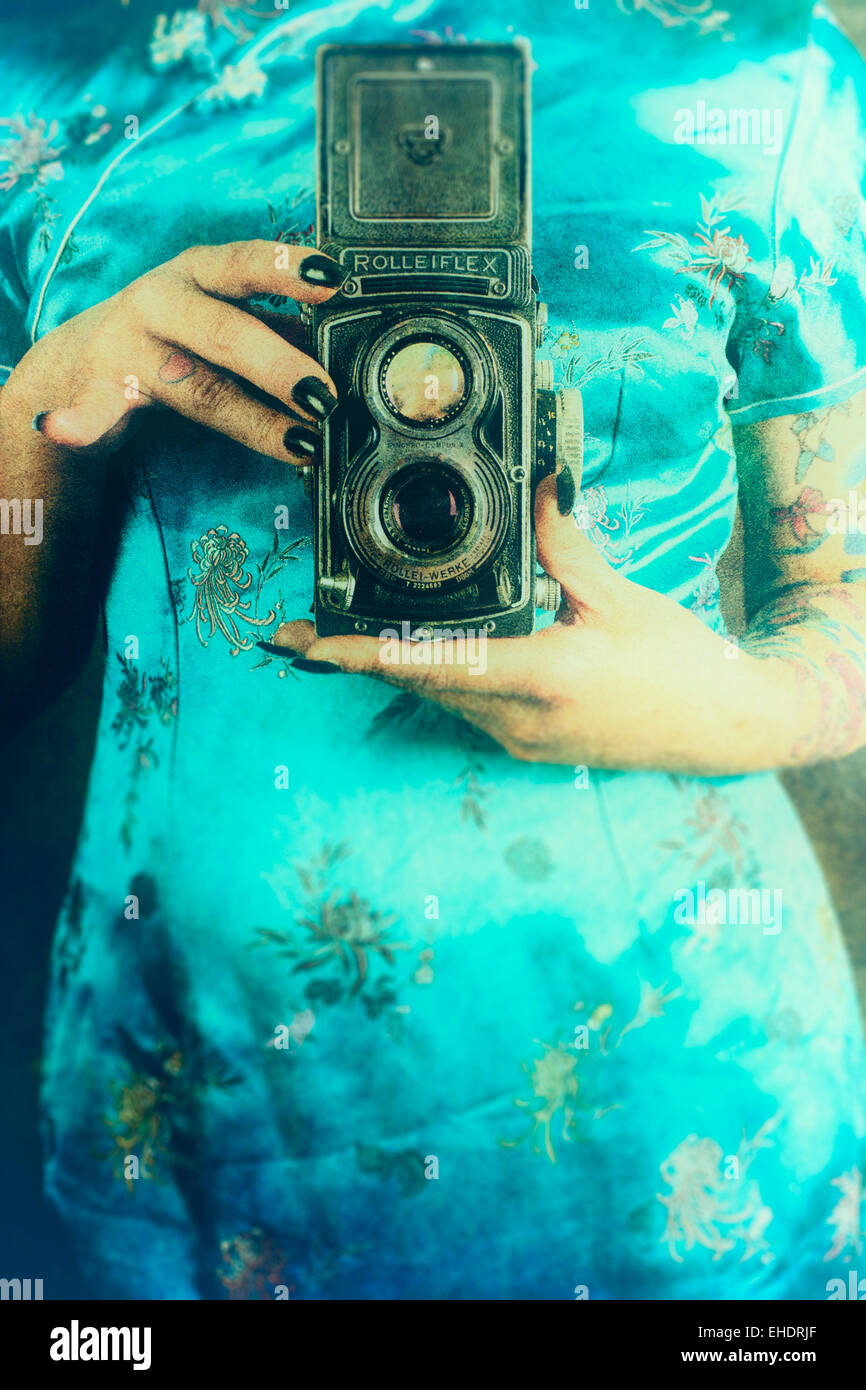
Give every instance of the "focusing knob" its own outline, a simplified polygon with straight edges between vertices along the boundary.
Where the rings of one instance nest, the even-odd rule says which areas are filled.
[[[561,587],[558,581],[546,574],[536,575],[535,584],[535,608],[545,611],[558,611],[561,601]]]
[[[536,396],[536,476],[538,480],[567,466],[571,468],[576,485],[580,485],[583,454],[583,422],[582,399],[579,389],[565,387],[554,391],[540,384],[552,375],[552,363],[538,362],[537,367],[537,378],[539,385]],[[549,368],[549,372],[538,372],[541,367]]]

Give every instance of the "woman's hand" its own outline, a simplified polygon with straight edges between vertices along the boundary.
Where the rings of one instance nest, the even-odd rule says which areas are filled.
[[[268,456],[296,464],[308,463],[318,450],[317,426],[337,403],[333,382],[321,366],[236,302],[263,295],[281,295],[300,302],[317,303],[332,297],[343,276],[337,263],[308,247],[252,241],[213,246],[196,246],[152,270],[109,299],[72,318],[36,344],[18,366],[2,392],[4,414],[11,420],[17,409],[51,443],[68,450],[100,446],[102,452],[119,446],[135,410],[156,405],[167,407]]]
[[[37,500],[42,526],[38,544],[17,536],[3,537],[0,554],[0,709],[8,722],[25,719],[57,693],[89,653],[102,591],[126,503],[123,477],[112,458],[138,411],[154,407],[170,409],[292,467],[315,460],[320,438],[319,424],[337,402],[332,381],[320,365],[286,340],[298,320],[251,312],[242,302],[254,297],[276,295],[307,303],[320,303],[334,294],[343,276],[337,263],[312,248],[252,241],[191,248],[45,335],[23,358],[0,391],[0,497]]]
[[[559,515],[556,480],[548,477],[536,490],[536,527],[539,561],[561,583],[564,603],[555,623],[529,637],[426,645],[428,660],[417,663],[421,644],[352,636],[317,639],[310,622],[297,621],[282,625],[271,639],[272,647],[304,654],[298,669],[363,673],[424,695],[488,733],[515,758],[522,761],[620,768],[654,768],[709,774],[751,770],[766,752],[768,719],[783,727],[790,716],[790,682],[776,690],[770,664],[756,660],[714,633],[672,599],[634,583],[612,569],[575,524],[571,514]]]

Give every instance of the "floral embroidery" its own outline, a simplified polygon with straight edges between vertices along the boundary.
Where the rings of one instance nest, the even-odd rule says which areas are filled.
[[[253,636],[240,630],[238,621],[259,627],[273,623],[276,614],[272,609],[266,617],[260,618],[248,613],[252,601],[242,601],[241,596],[250,586],[253,577],[244,568],[248,554],[247,546],[237,533],[229,533],[226,526],[222,525],[208,531],[190,546],[192,557],[199,567],[198,572],[190,566],[187,573],[196,589],[194,607],[187,621],[195,620],[198,639],[205,648],[218,629],[230,644],[232,657],[250,649],[254,643]]]
[[[55,145],[60,126],[55,119],[50,123],[31,112],[28,118],[16,117],[0,118],[0,127],[7,127],[15,138],[0,144],[0,161],[9,166],[0,179],[0,190],[9,191],[23,178],[32,177],[33,181],[27,191],[31,192],[43,188],[46,183],[63,179],[63,168],[60,159],[64,147]]]
[[[8,127],[16,138],[0,143],[0,161],[8,166],[0,178],[0,191],[10,191],[23,179],[32,177],[32,181],[26,191],[34,195],[33,215],[38,227],[37,241],[41,252],[46,252],[52,240],[54,224],[61,217],[55,206],[57,200],[45,192],[46,184],[63,180],[64,172],[60,157],[65,147],[54,145],[59,129],[56,119],[49,124],[31,112],[28,119],[17,117],[0,119],[0,126]],[[71,254],[67,245],[66,254]]]
[[[119,702],[119,708],[112,722],[111,729],[118,737],[119,748],[123,752],[132,745],[132,762],[129,782],[124,799],[124,813],[120,827],[120,838],[125,848],[130,849],[137,817],[136,808],[140,797],[139,784],[144,772],[159,765],[159,757],[155,748],[153,735],[143,736],[153,718],[165,728],[177,715],[177,699],[174,693],[176,682],[168,661],[163,659],[159,673],[151,677],[138,672],[135,662],[117,653],[122,675],[116,691]]]
[[[586,533],[596,548],[603,551],[608,547],[611,533],[619,529],[619,520],[608,518],[608,509],[609,505],[605,488],[601,486],[595,486],[583,490],[579,493],[574,510],[574,518],[578,527]]]
[[[220,1250],[223,1267],[217,1270],[217,1276],[227,1291],[230,1301],[272,1299],[276,1285],[284,1283],[283,1273],[288,1258],[272,1238],[264,1235],[261,1229],[257,1228],[220,1242]],[[290,1292],[295,1289],[293,1284],[286,1286]]]
[[[149,45],[150,60],[155,70],[164,71],[187,60],[196,71],[211,73],[217,79],[198,99],[197,106],[219,105],[261,98],[266,87],[267,75],[254,56],[246,55],[235,64],[226,64],[218,75],[218,62],[211,49],[211,43],[218,30],[224,28],[233,34],[238,45],[252,38],[255,31],[246,24],[247,19],[261,23],[275,20],[279,15],[272,2],[261,6],[242,0],[199,0],[198,8],[176,11],[170,20],[166,14],[158,15]]]
[[[494,746],[489,738],[473,726],[411,692],[401,692],[376,714],[370,724],[368,736],[372,738],[384,737],[395,727],[411,723],[413,740],[446,742],[450,746],[457,745],[462,751],[464,759],[454,783],[454,788],[461,795],[460,810],[462,820],[474,824],[479,831],[487,829],[487,813],[484,802],[490,791],[484,781],[486,770],[483,753]]]
[[[773,1211],[764,1203],[757,1181],[746,1176],[759,1151],[773,1146],[769,1135],[778,1123],[778,1116],[764,1124],[751,1141],[743,1138],[735,1155],[726,1158],[721,1147],[715,1140],[691,1134],[676,1147],[659,1167],[663,1180],[671,1190],[668,1194],[655,1194],[668,1213],[663,1239],[674,1262],[683,1263],[681,1249],[688,1253],[697,1246],[711,1251],[715,1262],[742,1244],[740,1263],[759,1255],[761,1264],[768,1264],[774,1258],[764,1234],[773,1219]],[[733,1158],[736,1164],[734,1178],[726,1171]]]
[[[267,202],[269,219],[276,241],[289,244],[315,245],[316,237],[314,218],[314,193],[309,188],[302,188],[292,194],[288,194],[275,206]],[[308,217],[299,222],[297,215],[299,209],[305,207],[309,209]]]
[[[682,996],[682,989],[678,987],[668,992],[668,981],[657,987],[652,986],[641,978],[639,982],[640,996],[636,1013],[621,1030],[616,1047],[630,1031],[643,1028],[654,1019],[665,1017],[665,1005]]]
[[[211,104],[222,105],[251,99],[258,100],[263,95],[268,79],[265,72],[252,56],[246,56],[237,65],[226,65],[219,80],[204,92],[199,99],[199,105]]]
[[[589,1092],[589,1082],[600,1091],[601,1076],[596,1069],[598,1060],[610,1058],[630,1032],[646,1027],[654,1020],[665,1018],[666,1006],[683,995],[680,986],[669,989],[669,981],[655,987],[639,977],[639,999],[635,1013],[619,1029],[614,1043],[614,1006],[605,1000],[591,1010],[582,999],[573,1004],[573,1012],[585,1020],[575,1027],[575,1041],[546,1043],[538,1039],[532,1040],[543,1049],[542,1057],[520,1065],[528,1077],[535,1100],[515,1097],[515,1105],[532,1113],[531,1128],[516,1140],[499,1139],[503,1147],[513,1148],[532,1136],[535,1153],[544,1152],[552,1163],[557,1161],[551,1130],[555,1117],[562,1112],[561,1139],[589,1138],[589,1131],[579,1135],[577,1129],[578,1119],[597,1121],[609,1113],[622,1108],[618,1103],[595,1107],[587,1095],[581,1100],[581,1088]]]
[[[690,560],[704,567],[700,582],[692,600],[691,606],[693,610],[700,615],[707,615],[715,608],[719,590],[719,586],[716,573],[717,558],[706,553],[702,556],[689,556]]]
[[[752,347],[753,354],[760,357],[766,363],[770,362],[775,349],[779,346],[779,340],[786,334],[786,329],[783,323],[777,320],[769,320],[763,317],[758,317]]]
[[[532,1118],[531,1133],[534,1138],[534,1151],[540,1154],[539,1142],[543,1143],[544,1152],[553,1164],[557,1161],[551,1134],[551,1126],[558,1113],[562,1114],[561,1138],[566,1141],[574,1137],[579,1089],[578,1069],[580,1054],[569,1044],[561,1042],[550,1044],[533,1039],[543,1050],[543,1056],[533,1061],[531,1069],[528,1063],[522,1063],[522,1069],[528,1077],[535,1100],[531,1101],[519,1097],[515,1098],[515,1105],[529,1110]],[[520,1140],[511,1141],[501,1140],[503,1147],[514,1147]]]
[[[716,787],[708,787],[695,792],[690,783],[684,784],[694,795],[692,814],[685,820],[685,832],[680,839],[661,842],[660,848],[674,853],[677,861],[686,860],[694,873],[704,870],[718,858],[723,859],[726,876],[732,871],[742,878],[747,860],[748,829]]]
[[[645,11],[659,20],[665,28],[695,25],[700,36],[716,33],[725,41],[733,39],[733,33],[725,27],[731,17],[729,12],[714,8],[713,0],[698,0],[694,3],[684,3],[680,0],[617,0],[618,8],[625,14],[632,15]]]
[[[663,329],[681,327],[687,340],[692,340],[698,321],[698,311],[693,299],[685,298],[680,295],[676,295],[677,304],[671,304],[672,316],[663,322]]]
[[[49,122],[32,112],[26,118],[19,116],[0,118],[0,127],[7,127],[14,137],[0,144],[0,163],[8,166],[0,178],[0,191],[10,191],[29,177],[32,181],[24,191],[34,196],[33,216],[38,228],[37,243],[43,253],[47,252],[53,238],[54,226],[61,216],[54,197],[46,192],[46,186],[64,180],[64,167],[61,154],[71,163],[85,151],[89,152],[113,129],[105,107],[88,94],[84,99],[87,109],[73,115],[64,122],[64,132],[59,144],[60,127],[57,119]],[[76,250],[71,237],[63,248],[63,261],[67,260]]]
[[[588,358],[579,347],[579,334],[574,331],[561,333],[554,343],[551,350],[557,352],[552,361],[561,369],[558,373],[563,384],[582,388],[596,376],[614,375],[623,371],[634,370],[640,378],[645,373],[641,363],[659,357],[658,353],[645,347],[644,336],[623,332],[616,341],[611,343],[606,352]]]
[[[398,1005],[395,953],[410,950],[409,942],[395,941],[391,934],[398,917],[374,909],[369,901],[352,892],[342,895],[332,881],[334,870],[351,852],[345,844],[326,845],[319,856],[308,865],[297,864],[293,867],[307,901],[305,907],[295,914],[295,927],[288,931],[257,929],[258,944],[276,948],[278,955],[292,962],[291,975],[305,977],[304,999],[307,1004],[335,1005],[359,1000],[371,1020],[388,1011],[406,1013],[406,1006]],[[287,868],[283,863],[264,875],[284,907],[289,908],[291,883]]]
[[[526,882],[541,882],[548,878],[553,868],[553,862],[548,848],[544,841],[535,837],[521,837],[508,844],[503,852],[504,862],[518,878]]]
[[[210,19],[214,29],[225,28],[234,36],[238,44],[243,44],[254,35],[255,30],[248,26],[245,19],[261,22],[271,21],[278,17],[281,6],[275,5],[274,0],[198,0],[198,9]]]
[[[827,1221],[833,1231],[832,1244],[824,1257],[825,1261],[837,1258],[844,1253],[845,1262],[849,1262],[852,1254],[859,1256],[863,1248],[862,1239],[861,1208],[864,1198],[862,1174],[856,1166],[831,1181],[831,1185],[839,1189],[841,1195]]]
[[[378,1176],[382,1180],[396,1179],[399,1183],[402,1197],[417,1195],[425,1189],[425,1156],[418,1151],[410,1149],[394,1152],[372,1145],[355,1142],[356,1158],[359,1168],[364,1172]]]
[[[157,1177],[156,1165],[168,1152],[171,1127],[164,1105],[168,1089],[162,1079],[133,1074],[124,1085],[112,1085],[114,1112],[105,1122],[111,1133],[114,1145],[113,1168],[116,1177],[123,1178],[130,1193],[135,1192],[134,1182],[139,1179],[150,1180]],[[134,1178],[126,1167],[126,1160],[131,1156],[138,1158],[138,1179]]]
[[[189,1161],[189,1126],[185,1116],[196,1111],[203,1093],[212,1087],[224,1090],[238,1085],[241,1079],[224,1064],[206,1059],[200,1046],[184,1049],[159,1044],[152,1050],[144,1049],[124,1027],[117,1026],[117,1036],[128,1059],[129,1072],[124,1083],[112,1083],[113,1110],[103,1120],[112,1137],[113,1145],[109,1153],[116,1177],[123,1178],[130,1193],[134,1193],[136,1180],[164,1181],[164,1169]],[[126,1161],[131,1156],[138,1158],[138,1179],[128,1171]]]
[[[676,274],[690,273],[705,276],[709,290],[709,305],[713,304],[719,286],[729,287],[735,282],[743,279],[751,259],[748,246],[741,235],[732,237],[730,225],[719,227],[730,211],[743,206],[743,200],[736,194],[714,194],[710,200],[700,194],[703,222],[697,223],[697,231],[692,234],[694,245],[683,234],[647,229],[646,234],[653,239],[633,248],[637,252],[648,250],[661,249],[669,264],[677,265]]]
[[[578,495],[573,514],[577,526],[586,533],[593,544],[612,565],[624,565],[631,560],[635,552],[635,547],[624,550],[615,546],[616,542],[629,539],[633,529],[644,515],[645,497],[634,494],[630,482],[626,487],[624,498],[619,507],[620,518],[609,516],[610,505],[604,486],[595,486],[584,489]]]
[[[168,15],[158,14],[149,48],[150,59],[155,68],[162,69],[174,66],[188,58],[197,66],[208,66],[210,61],[207,45],[207,25],[205,15],[191,10],[177,11],[169,22]]]

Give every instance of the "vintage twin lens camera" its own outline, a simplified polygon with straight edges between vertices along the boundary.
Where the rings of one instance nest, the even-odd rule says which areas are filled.
[[[552,392],[550,378],[539,382],[534,353],[546,320],[530,265],[529,53],[523,44],[472,44],[435,47],[328,45],[318,51],[318,246],[339,261],[349,277],[328,304],[303,307],[311,351],[332,375],[341,401],[323,428],[323,459],[310,475],[315,515],[315,622],[319,635],[377,631],[409,622],[412,634],[459,625],[505,636],[532,632],[536,608],[556,608],[559,599],[556,581],[537,573],[532,522],[533,484],[565,455],[579,453],[581,425],[577,393]]]

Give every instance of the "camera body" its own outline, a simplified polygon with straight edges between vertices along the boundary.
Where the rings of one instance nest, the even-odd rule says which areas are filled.
[[[557,463],[556,418],[562,426],[563,405],[548,388],[537,403],[548,422],[536,438],[536,350],[545,322],[531,270],[529,55],[523,44],[326,46],[318,51],[318,246],[341,264],[348,277],[329,303],[303,307],[310,350],[333,377],[341,403],[323,426],[323,459],[310,473],[315,519],[315,618],[318,635],[379,631],[408,623],[415,634],[454,626],[510,636],[532,632],[536,607],[557,607],[558,585],[536,572],[532,511],[534,483]]]

